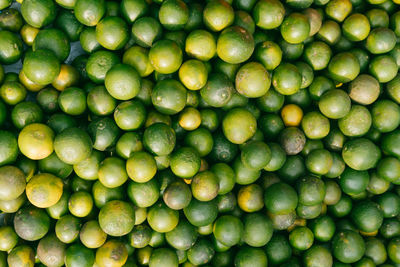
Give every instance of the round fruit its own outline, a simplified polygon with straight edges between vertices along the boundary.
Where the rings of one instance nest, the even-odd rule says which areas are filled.
[[[52,83],[58,75],[60,71],[60,65],[59,60],[56,56],[54,52],[46,49],[37,49],[37,50],[30,52],[26,54],[23,63],[23,69],[22,69],[25,74],[27,78],[33,82],[43,86]]]
[[[64,130],[55,137],[54,142],[54,149],[58,157],[64,162],[68,164],[76,164],[89,157],[92,151],[92,142],[88,134],[84,131],[78,128],[73,127]]]
[[[249,59],[252,54],[254,50],[254,40],[252,36],[249,32],[243,28],[238,26],[233,26],[224,30],[220,35],[217,41],[217,53],[220,58],[224,61],[228,63],[235,64],[241,63]]]
[[[41,173],[32,177],[29,181],[26,187],[26,194],[29,201],[35,206],[41,208],[47,208],[57,203],[60,199],[63,192],[63,183],[61,179],[51,174],[47,173]]]
[[[332,241],[332,251],[334,256],[339,260],[344,263],[353,263],[361,259],[364,254],[365,250],[365,245],[364,241],[361,236],[357,233],[351,230],[345,230],[341,231],[335,235]]]
[[[107,234],[113,236],[122,236],[127,234],[133,229],[135,222],[135,212],[133,208],[129,203],[117,200],[112,200],[114,201],[107,202],[105,206],[102,207],[99,213],[99,224],[102,230]]]
[[[260,97],[266,94],[270,86],[271,82],[269,74],[265,68],[259,63],[255,62],[251,62],[242,66],[238,71],[236,75],[235,83],[236,89],[239,93],[249,98],[255,98]]]

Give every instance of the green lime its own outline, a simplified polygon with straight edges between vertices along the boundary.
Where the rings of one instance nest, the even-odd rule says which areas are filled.
[[[396,36],[394,32],[390,29],[386,28],[380,28],[380,27],[372,30],[368,36],[366,40],[366,46],[367,50],[373,54],[382,54],[386,53],[390,51],[395,47],[396,43]]]
[[[4,266],[34,266],[35,262],[35,253],[33,249],[30,246],[26,245],[21,245],[16,247],[10,251],[7,257],[7,265],[5,262],[5,258],[4,261]]]
[[[143,183],[148,181],[153,178],[157,171],[156,161],[155,161],[153,156],[148,153],[144,151],[140,151],[132,153],[126,164],[126,170],[129,177],[134,181],[139,183]]]
[[[148,11],[148,7],[147,3],[143,0],[124,0],[122,1],[121,2],[121,10],[122,16],[128,21],[126,22],[132,23],[137,19],[142,16]]]
[[[118,50],[124,47],[128,40],[129,35],[128,34],[128,27],[125,21],[121,17],[108,16],[103,19],[97,23],[96,28],[96,39],[100,45],[107,49],[112,50]]]
[[[371,126],[372,122],[372,118],[370,113],[366,107],[359,105],[353,105],[349,113],[338,121],[338,125],[342,133],[347,136],[361,136],[367,133]]]
[[[351,106],[351,101],[349,95],[345,91],[338,89],[334,89],[326,92],[322,95],[318,104],[320,110],[322,114],[331,119],[339,119],[345,116],[350,112]]]
[[[377,163],[381,156],[381,152],[377,146],[369,140],[364,138],[356,138],[345,143],[342,151],[342,155],[343,159],[347,165],[356,170],[367,170],[376,166]]]
[[[223,119],[222,126],[224,134],[229,141],[236,144],[242,144],[248,140],[254,135],[257,128],[257,124],[256,120],[252,114],[248,111],[242,108],[234,108],[229,111]]]
[[[43,124],[38,123],[34,123],[28,125],[23,128],[19,134],[18,139],[18,146],[20,151],[27,157],[31,159],[38,160],[48,157],[53,151],[53,146],[54,132],[47,126]]]
[[[328,119],[320,113],[316,111],[311,111],[304,115],[304,116],[301,123],[303,130],[306,136],[311,139],[320,139],[325,137],[329,134],[330,130],[330,123]]]
[[[292,13],[284,19],[280,28],[280,31],[282,36],[284,40],[291,44],[295,44],[300,43],[307,39],[309,37],[310,29],[310,25],[308,20],[306,16],[302,14],[293,12],[295,13]]]
[[[178,30],[183,29],[185,25],[189,19],[189,10],[186,4],[181,0],[165,0],[162,4],[159,11],[158,17],[160,21],[164,28],[168,30]]]
[[[371,104],[376,101],[379,96],[380,92],[380,86],[378,81],[373,77],[367,74],[361,74],[349,84],[349,95],[352,100],[360,104],[367,105]]]
[[[260,27],[260,28],[268,30],[278,28],[282,23],[284,19],[285,13],[285,9],[283,5],[280,1],[276,0],[261,0],[256,3],[253,10],[253,16],[256,26]]]
[[[247,97],[251,98],[255,98],[260,97],[266,94],[271,84],[270,76],[267,70],[259,63],[255,62],[251,62],[242,66],[238,71],[236,75],[236,82],[235,80],[236,89],[239,93]]]
[[[331,60],[328,66],[328,71],[330,76],[336,81],[344,83],[349,82],[355,79],[358,75],[360,71],[360,65],[357,59],[352,53],[348,52],[342,52],[335,55]]]
[[[208,2],[203,11],[203,21],[206,27],[213,31],[217,32],[221,31],[232,24],[233,24],[235,15],[233,9],[229,3],[222,0],[213,0]]]
[[[302,77],[300,72],[296,66],[292,64],[288,63],[283,63],[278,66],[274,71],[272,77],[272,83],[274,87],[277,92],[283,95],[291,95],[296,93],[301,87]]]
[[[153,179],[149,181],[144,183],[138,183],[131,181],[128,186],[127,192],[129,197],[133,203],[137,206],[141,208],[146,208],[151,206],[156,203],[156,202],[159,198],[160,192],[157,182]]]
[[[176,72],[180,67],[182,63],[183,57],[182,51],[176,42],[169,40],[165,39],[157,42],[152,46],[149,52],[149,56],[150,62],[156,71],[162,74],[168,74]]]
[[[263,64],[266,69],[270,71],[275,69],[281,62],[282,58],[282,51],[280,47],[275,43],[271,41],[264,41],[256,46],[255,51],[255,56],[258,61]]]
[[[195,226],[192,225],[188,222],[184,220],[185,221],[180,221],[176,228],[165,235],[166,239],[166,240],[170,245],[176,249],[183,250],[187,250],[191,248],[196,241],[198,236],[197,230]]]
[[[53,81],[58,75],[60,71],[60,64],[58,59],[55,54],[51,51],[46,49],[39,49],[32,52],[27,53],[23,62],[23,70],[27,78],[36,83],[40,85],[46,85],[52,83]]]
[[[370,61],[369,68],[369,72],[381,83],[385,83],[390,81],[396,77],[397,73],[397,69],[398,67],[393,57],[389,55],[382,55],[375,57]]]
[[[17,35],[11,32],[5,30],[1,30],[3,31],[0,31],[0,45],[1,49],[0,56],[0,63],[5,64],[12,64],[18,61],[21,57],[23,48],[22,43],[22,42]]]
[[[82,130],[78,128],[68,128],[58,134],[54,140],[54,149],[58,157],[64,162],[68,164],[76,164],[90,156],[92,149],[92,142],[88,134]]]
[[[143,104],[139,100],[135,100],[130,101],[122,102],[117,106],[114,112],[114,119],[119,128],[125,131],[129,131],[139,129],[145,123],[146,115],[146,110]]]
[[[2,147],[2,149],[0,153],[0,166],[1,166],[13,163],[17,159],[18,153],[18,147],[17,138],[11,133],[7,131],[0,130],[0,147]]]
[[[353,263],[361,259],[364,254],[365,250],[365,243],[361,236],[357,233],[353,231],[349,230],[345,230],[343,231],[337,232],[332,241],[332,252],[335,257],[339,260],[344,263]]]
[[[276,183],[268,187],[264,192],[264,200],[266,209],[270,212],[277,215],[282,214],[287,214],[291,212],[296,208],[298,201],[298,197],[296,192],[290,185],[283,183]]]
[[[162,34],[162,29],[161,25],[158,20],[152,17],[144,17],[137,19],[134,23],[132,27],[132,35],[134,40],[140,45],[144,47],[152,47],[153,43],[159,39],[161,39],[160,38]]]
[[[126,244],[116,239],[110,239],[104,244],[99,248],[97,249],[95,259],[96,263],[99,267],[118,266],[123,266],[126,262],[128,258],[128,253],[127,249]],[[93,254],[92,250],[89,251]],[[88,256],[84,258],[89,258]]]
[[[357,13],[355,13],[346,18],[344,22],[342,27],[344,36],[351,41],[361,41],[367,38],[370,32],[370,24],[368,19],[365,15]]]
[[[153,104],[158,111],[167,115],[171,115],[175,114],[179,112],[184,108],[186,104],[187,94],[185,87],[179,82],[175,80],[171,79],[167,79],[158,82],[153,89],[151,98]]]
[[[78,191],[80,192],[73,193],[70,197],[68,203],[68,207],[69,211],[73,216],[78,217],[85,217],[89,215],[92,210],[93,206],[93,200],[91,194],[85,191]],[[78,227],[78,231],[79,233],[79,229]]]
[[[238,26],[233,26],[224,30],[219,36],[217,42],[217,53],[219,57],[224,61],[233,64],[241,63],[249,59],[253,52],[255,47],[254,40],[251,34],[244,29]]]
[[[331,18],[339,22],[341,22],[349,15],[352,10],[352,2],[349,0],[334,0],[328,2],[325,9],[326,14]]]
[[[154,70],[154,69],[150,62],[148,54],[149,50],[140,46],[132,46],[124,52],[122,60],[123,63],[131,66],[134,67],[141,77],[145,77],[151,74]],[[141,87],[142,88],[146,85],[142,84]],[[140,89],[138,94],[140,95]]]
[[[76,87],[70,87],[61,92],[61,93],[58,98],[58,104],[61,110],[65,113],[71,115],[79,115],[83,114],[86,110],[86,95],[83,89]]]
[[[289,241],[292,247],[299,250],[308,250],[312,245],[314,241],[314,235],[312,231],[308,228],[304,226],[300,226],[291,231],[289,235]]]
[[[192,178],[191,185],[191,190],[194,198],[201,201],[210,201],[215,198],[218,194],[219,188],[219,183],[218,179],[215,174],[209,171],[204,171],[197,174]]]
[[[112,67],[120,62],[120,61],[117,55],[110,51],[108,51],[100,50],[95,52],[90,55],[87,61],[86,65],[86,69],[87,75],[93,82],[98,83],[103,83],[105,79],[107,73]]]
[[[191,90],[199,90],[205,86],[208,78],[208,72],[204,63],[198,60],[192,59],[193,60],[188,60],[184,62],[181,66],[179,70],[179,76],[180,80],[186,88],[190,89]]]
[[[69,55],[70,51],[70,44],[68,38],[65,33],[60,30],[56,29],[44,29],[40,30],[35,39],[32,46],[33,51],[40,49],[46,49],[52,51],[60,61],[65,61]]]
[[[321,70],[326,68],[331,58],[332,54],[331,48],[325,43],[320,41],[315,41],[306,45],[305,49],[304,50],[304,57],[306,62],[315,70]]]
[[[1,201],[10,201],[15,199],[19,197],[25,190],[26,182],[24,173],[16,167],[8,165],[9,166],[4,166],[0,167],[0,181],[1,185],[0,198]]]
[[[18,236],[23,239],[29,241],[35,241],[40,239],[44,237],[47,233],[50,227],[50,219],[44,210],[32,206],[28,206],[21,209],[15,214],[14,219],[14,229]]]
[[[110,95],[105,87],[100,85],[95,87],[90,90],[87,96],[87,105],[90,111],[96,115],[101,116],[109,115],[113,113],[117,104],[117,102],[115,98],[114,98]]]
[[[46,26],[53,22],[56,17],[56,7],[53,1],[49,0],[28,0],[22,2],[21,7],[21,13],[25,21],[30,25],[34,27],[39,28]]]
[[[47,208],[56,204],[60,199],[62,195],[63,191],[63,183],[61,179],[51,174],[46,173],[42,173],[34,176],[30,179],[26,187],[26,194],[29,201],[31,203],[35,206],[41,208]]]
[[[127,234],[133,229],[135,221],[135,212],[133,208],[129,203],[117,200],[106,203],[101,209],[99,213],[99,224],[102,230],[107,234],[113,236],[122,236]]]
[[[162,233],[169,232],[173,230],[178,224],[179,220],[179,212],[175,210],[169,208],[164,204],[160,203],[152,206],[148,212],[147,220],[151,228],[156,231]]]
[[[74,6],[74,10],[75,16],[79,22],[87,26],[93,26],[97,25],[105,13],[106,9],[106,5],[104,0],[77,0]]]

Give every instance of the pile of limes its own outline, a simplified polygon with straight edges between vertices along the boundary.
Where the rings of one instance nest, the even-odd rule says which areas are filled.
[[[400,267],[400,35],[400,0],[27,0],[0,0],[0,267],[123,267],[192,267],[197,266],[234,267]]]

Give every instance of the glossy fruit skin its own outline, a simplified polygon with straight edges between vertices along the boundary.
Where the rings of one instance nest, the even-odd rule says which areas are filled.
[[[135,221],[135,213],[133,207],[129,203],[117,200],[108,202],[100,211],[99,216],[99,224],[103,231],[107,234],[113,236],[122,236],[128,234],[132,229],[134,225]]]
[[[241,144],[245,142],[252,137],[255,133],[257,127],[257,123],[253,115],[248,111],[241,108],[237,108],[230,110],[224,118],[222,123],[223,131],[228,140],[236,144]]]
[[[255,98],[260,97],[266,94],[271,84],[271,81],[269,77],[269,74],[265,68],[259,63],[255,62],[251,62],[246,64],[239,69],[236,75],[235,85],[238,92],[247,97],[251,98]]]
[[[276,91],[283,95],[291,95],[296,93],[300,89],[301,85],[301,75],[297,67],[290,63],[285,63],[280,65],[274,70],[272,78],[272,83]]]
[[[109,16],[101,20],[96,26],[96,40],[105,48],[111,50],[119,50],[125,45],[128,40],[128,28],[124,20],[118,17]]]
[[[155,70],[163,74],[169,74],[177,71],[182,63],[182,52],[178,45],[173,41],[164,39],[166,40],[161,40],[155,43],[150,50],[149,55],[149,59]]]
[[[381,153],[377,146],[370,141],[366,139],[362,138],[358,138],[350,141],[346,143],[344,147],[342,152],[342,156],[347,165],[356,170],[366,170],[376,166],[377,162],[381,158]]]
[[[292,249],[287,239],[284,235],[278,234],[279,235],[274,235],[266,247],[266,253],[270,263],[275,264],[280,264],[291,258],[292,253]]]
[[[220,35],[217,41],[217,53],[219,57],[223,60],[228,63],[235,64],[241,63],[249,59],[254,50],[254,40],[251,34],[250,34],[244,29],[238,26],[233,26],[224,30]]]
[[[378,97],[380,92],[380,88],[379,83],[375,78],[369,75],[365,74],[361,74],[354,80],[350,83],[349,91],[349,95],[351,99],[358,103],[365,105],[367,105],[373,103]]]
[[[232,7],[228,3],[218,0],[216,1],[212,1],[208,3],[205,7],[203,11],[203,21],[207,28],[213,31],[220,31],[232,24],[234,20],[234,11]]]
[[[127,260],[128,258],[128,252],[126,246],[125,248],[125,244],[120,241],[116,239],[111,239],[108,241],[96,251],[95,261],[100,267],[113,266],[123,266]]]
[[[87,26],[93,26],[97,25],[97,24],[103,16],[106,10],[105,1],[102,0],[98,1],[90,0],[92,1],[77,0],[75,4],[74,9],[75,15],[78,20],[78,21]]]
[[[11,250],[7,258],[7,265],[6,264],[4,259],[4,266],[18,266],[24,265],[29,266],[34,266],[35,258],[35,254],[34,250],[30,247],[26,245],[20,245]]]
[[[291,13],[290,15],[285,18],[280,28],[281,34],[284,40],[291,44],[295,44],[303,42],[309,35],[310,31],[310,26],[307,17],[299,13]]]
[[[280,1],[270,0],[264,0],[256,3],[253,10],[253,15],[255,22],[257,26],[263,29],[267,29],[267,30],[276,28],[280,26],[284,19],[285,11],[284,7]]]
[[[163,80],[157,83],[153,89],[152,94],[152,102],[158,111],[167,115],[172,115],[177,113],[181,111],[185,107],[186,103],[187,92],[183,85],[179,82],[175,80],[171,79],[166,79],[168,80]]]
[[[65,61],[69,54],[70,50],[70,45],[69,41],[67,37],[61,30],[51,29],[40,30],[33,43],[32,47],[33,51],[40,49],[47,49],[53,51],[57,57],[61,61]]]
[[[149,224],[152,229],[158,232],[163,233],[172,231],[178,224],[179,220],[179,215],[178,211],[168,208],[165,204],[159,203],[155,205],[149,210],[147,219]]]
[[[96,83],[103,83],[107,72],[115,65],[119,63],[119,58],[113,53],[109,51],[100,50],[95,52],[90,55],[87,61],[86,66],[86,71],[88,76],[92,81]],[[101,62],[106,62],[102,64],[98,63]]]
[[[137,152],[133,153],[126,163],[126,170],[128,175],[133,181],[142,183],[148,181],[152,179],[156,173],[156,163],[153,157],[149,153],[142,151]]]
[[[353,14],[346,18],[346,19],[343,24],[343,31],[345,36],[351,41],[361,41],[368,37],[368,36],[370,32],[370,25],[368,19],[365,15],[361,14]]]
[[[38,240],[45,236],[49,229],[50,225],[50,219],[46,213],[41,209],[33,207],[27,207],[19,210],[14,218],[14,229],[19,237],[25,240],[29,241],[33,241]]]
[[[42,208],[46,208],[51,206],[57,203],[60,199],[63,192],[63,184],[61,179],[55,176],[50,174],[43,173],[34,176],[30,179],[27,185],[26,190],[26,194],[30,202],[37,207]]]
[[[294,248],[301,250],[307,250],[312,246],[314,239],[313,233],[312,232],[309,228],[302,226],[303,227],[298,227],[293,230],[290,234],[289,237],[289,241]]]
[[[29,24],[34,27],[39,28],[46,26],[52,22],[53,22],[56,17],[56,7],[53,1],[45,0],[38,1],[34,0],[29,0],[22,4],[21,5],[21,13],[25,21]]]
[[[264,193],[264,200],[267,210],[274,214],[288,214],[296,208],[298,202],[298,198],[297,194],[293,188],[287,184],[283,183],[276,183],[267,188]],[[286,198],[282,199],[283,193],[284,193]]]
[[[359,260],[363,255],[365,251],[365,244],[363,240],[359,234],[350,230],[345,230],[336,234],[333,239],[332,242],[333,255],[343,263],[353,263]]]
[[[92,142],[88,134],[82,130],[77,128],[68,128],[57,135],[54,141],[54,149],[58,157],[64,162],[68,164],[76,164],[90,156],[92,149]]]
[[[333,259],[332,255],[330,251],[324,247],[320,245],[315,245],[310,248],[310,249],[306,251],[304,259],[304,263],[306,267],[316,267],[321,265],[322,264],[332,265]]]
[[[356,57],[351,53],[347,52],[343,52],[335,55],[330,62],[328,66],[328,70],[331,77],[339,82],[345,83],[354,80],[358,75],[360,71],[360,65]]]
[[[11,64],[16,62],[21,58],[22,48],[22,42],[14,33],[7,31],[4,30],[0,32],[1,41],[0,42],[0,48],[1,46],[2,50],[0,53],[0,62],[3,64]]]
[[[52,82],[56,78],[60,71],[60,66],[59,62],[54,53],[49,50],[39,49],[35,51],[28,53],[25,58],[23,64],[23,70],[29,79],[36,83],[40,85],[46,85]]]
[[[386,53],[390,51],[394,48],[395,44],[395,35],[393,31],[389,29],[385,28],[377,28],[372,30],[368,37],[366,41],[366,47],[368,51],[374,54],[381,54]]]
[[[350,98],[347,93],[341,90],[336,89],[325,92],[321,97],[318,105],[322,114],[326,116],[331,119],[339,119],[347,115],[350,111],[351,106],[351,102]]]
[[[200,89],[200,94],[204,101],[209,105],[213,107],[221,107],[229,103],[230,99],[231,100],[235,90],[233,85],[231,81],[229,80],[227,76],[221,73],[210,74],[210,75],[205,86]]]
[[[204,87],[207,81],[208,77],[208,72],[206,68],[205,64],[198,60],[186,60],[181,66],[179,70],[179,76],[180,80],[185,86],[187,88],[191,90],[199,90],[203,87]]]
[[[47,125],[37,123],[33,123],[24,127],[20,133],[18,137],[18,146],[21,152],[26,156],[31,159],[37,160],[45,158],[50,155],[53,151],[53,145],[54,133]],[[35,142],[32,141],[35,140]]]

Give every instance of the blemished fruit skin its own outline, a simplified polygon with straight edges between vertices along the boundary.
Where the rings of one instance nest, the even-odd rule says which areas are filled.
[[[400,0],[179,0],[0,0],[0,267],[135,267],[139,266],[162,267],[267,267],[400,267],[400,43]]]

